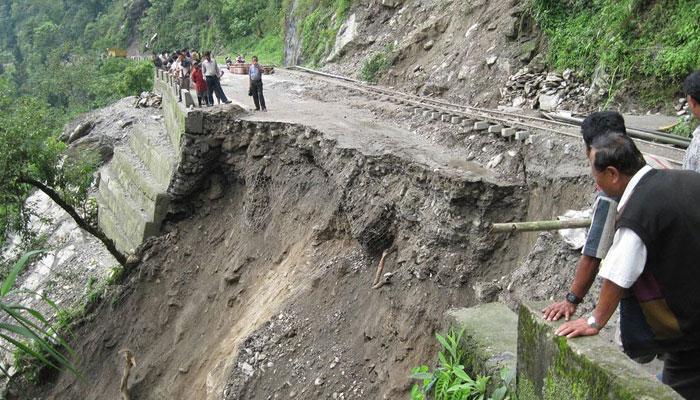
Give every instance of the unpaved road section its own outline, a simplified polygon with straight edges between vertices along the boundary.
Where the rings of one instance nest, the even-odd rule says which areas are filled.
[[[410,389],[410,368],[433,360],[436,349],[434,333],[442,329],[444,310],[485,300],[472,287],[493,283],[495,295],[504,290],[521,257],[528,254],[537,235],[488,235],[488,222],[548,217],[589,202],[591,185],[576,145],[557,141],[531,148],[484,135],[470,135],[447,125],[420,121],[393,106],[350,97],[328,85],[294,80],[281,74],[265,79],[269,113],[252,113],[235,122],[222,137],[220,154],[209,178],[183,208],[190,211],[170,218],[162,236],[146,243],[143,261],[74,332],[73,347],[77,350],[85,381],[63,373],[38,388],[25,386],[10,398],[71,399],[118,399],[123,362],[118,350],[129,348],[137,358],[128,387],[135,399],[267,399],[278,398],[393,399],[405,397]],[[225,89],[233,99],[250,108],[245,77],[225,75]],[[377,263],[384,249],[391,249],[384,271],[387,285],[371,289]],[[225,113],[226,105],[211,111]]]

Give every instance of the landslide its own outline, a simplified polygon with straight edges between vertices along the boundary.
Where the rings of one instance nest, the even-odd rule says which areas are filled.
[[[518,246],[509,246],[502,237],[486,236],[487,220],[523,218],[528,209],[528,192],[522,185],[503,183],[488,175],[478,176],[453,170],[432,170],[414,161],[390,155],[364,155],[355,149],[341,148],[318,132],[299,126],[247,122],[223,139],[216,174],[180,209],[191,212],[172,217],[163,235],[145,244],[143,260],[73,332],[72,346],[76,349],[84,381],[63,373],[39,387],[14,387],[9,398],[76,399],[118,398],[123,362],[118,352],[129,348],[137,359],[128,385],[134,399],[208,399],[323,398],[397,398],[410,390],[409,369],[431,359],[436,349],[432,335],[442,328],[442,313],[450,307],[474,304],[473,281],[497,279],[513,268]],[[384,269],[388,283],[377,290],[371,288],[380,252],[393,247]]]

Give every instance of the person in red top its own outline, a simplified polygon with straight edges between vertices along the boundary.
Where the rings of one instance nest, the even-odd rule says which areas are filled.
[[[206,81],[204,78],[200,63],[199,62],[195,62],[193,70],[191,74],[191,79],[196,89],[199,107],[202,107],[202,102],[204,99],[204,103],[207,107],[210,106],[208,94],[208,89]]]

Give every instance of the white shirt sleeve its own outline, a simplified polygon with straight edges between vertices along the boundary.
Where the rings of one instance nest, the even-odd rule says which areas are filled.
[[[647,257],[647,249],[643,242],[635,232],[628,228],[619,228],[615,234],[613,243],[606,257],[603,261],[598,275],[613,282],[617,285],[624,288],[630,288],[636,281],[643,271]]]

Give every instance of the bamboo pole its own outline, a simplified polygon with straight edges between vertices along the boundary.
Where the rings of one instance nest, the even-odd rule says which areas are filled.
[[[525,222],[497,223],[491,225],[490,233],[521,232],[536,231],[557,230],[564,229],[585,228],[590,227],[591,219],[586,218],[582,219],[562,220],[535,221]]]

